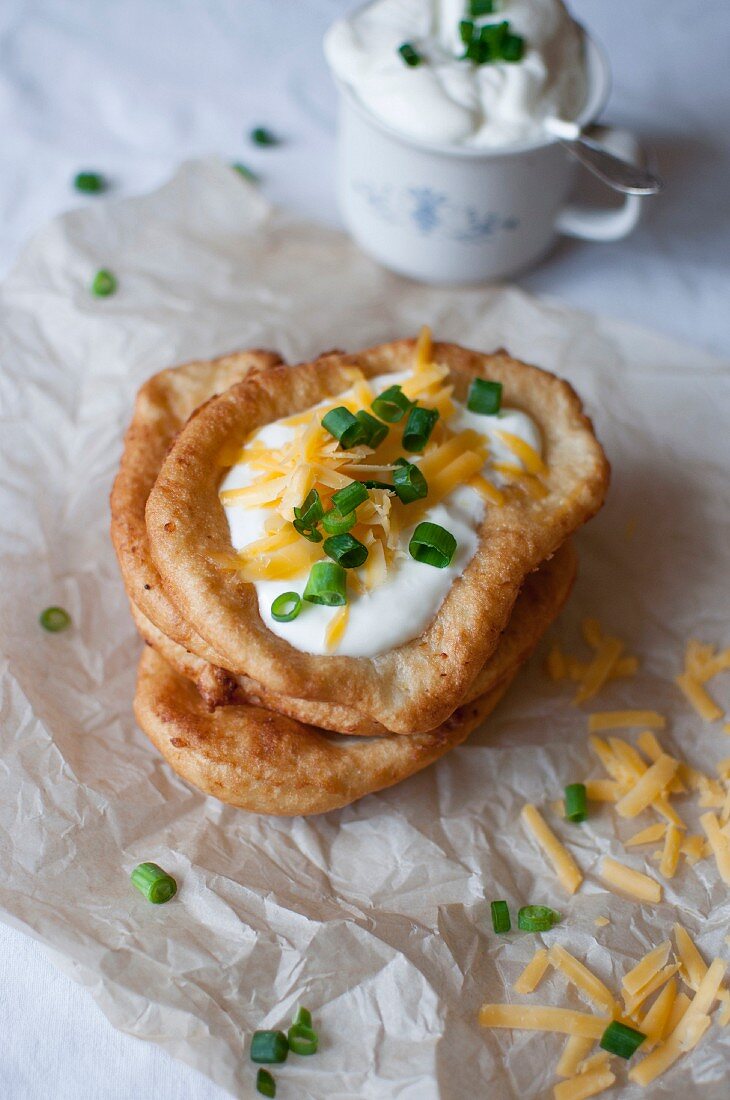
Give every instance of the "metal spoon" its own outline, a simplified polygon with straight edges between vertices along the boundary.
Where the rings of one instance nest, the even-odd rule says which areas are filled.
[[[617,156],[584,135],[576,124],[557,119],[549,119],[545,126],[571,156],[578,160],[594,175],[616,191],[627,194],[640,195],[650,195],[659,193],[664,187],[663,181],[658,175]]]

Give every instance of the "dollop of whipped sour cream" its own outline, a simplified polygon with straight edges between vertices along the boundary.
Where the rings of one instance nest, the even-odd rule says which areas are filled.
[[[499,147],[543,137],[548,119],[573,120],[586,102],[587,86],[583,31],[571,18],[561,0],[495,0],[492,14],[472,18],[467,0],[376,0],[331,26],[324,41],[325,55],[335,76],[353,90],[360,100],[378,119],[406,137],[429,144]],[[470,18],[476,27],[508,21],[509,32],[524,39],[524,52],[518,61],[497,60],[479,64],[464,58],[465,49],[459,23]],[[398,49],[405,43],[411,44],[420,58],[419,64],[407,65]]]
[[[475,489],[461,484],[440,503],[430,507],[422,518],[445,527],[457,539],[457,551],[449,567],[441,569],[413,560],[407,549],[414,525],[405,526],[400,539],[401,555],[383,584],[351,599],[348,623],[336,651],[338,656],[372,657],[405,643],[423,632],[431,622],[455,581],[460,577],[475,554],[486,507]],[[305,603],[302,613],[292,622],[277,622],[270,611],[273,601],[288,590],[303,594],[307,573],[288,580],[259,580],[255,582],[260,615],[267,628],[302,652],[323,655],[329,653],[326,637],[328,627],[339,608]],[[504,408],[495,416],[478,415],[455,401],[456,411],[448,425],[455,433],[469,428],[484,436],[489,445],[489,457],[481,473],[495,486],[505,485],[505,479],[494,468],[494,463],[520,464],[498,433],[507,432],[525,442],[539,454],[543,447],[538,426],[523,410]],[[272,511],[259,507],[233,506],[224,507],[233,548],[239,552],[266,534],[266,521]],[[284,422],[275,421],[254,432],[247,443],[260,443],[270,448],[279,447],[293,437],[295,430]],[[236,489],[252,484],[257,474],[244,459],[232,467],[222,481],[220,490]],[[401,383],[409,376],[407,372],[382,375],[369,380],[374,393],[380,393],[390,386]],[[421,456],[410,456],[417,464]]]

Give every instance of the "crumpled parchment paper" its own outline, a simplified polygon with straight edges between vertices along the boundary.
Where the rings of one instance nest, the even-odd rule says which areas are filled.
[[[610,684],[596,706],[657,708],[672,717],[665,743],[708,772],[730,752],[730,738],[696,718],[674,685],[687,635],[730,643],[728,430],[730,375],[727,365],[653,335],[531,299],[513,289],[438,290],[415,286],[377,268],[336,232],[290,221],[225,166],[208,161],[189,163],[157,194],[79,209],[48,226],[27,248],[0,294],[0,526],[2,634],[0,904],[4,918],[53,947],[62,966],[90,990],[114,1026],[158,1043],[240,1097],[255,1094],[245,1043],[254,1028],[286,1026],[299,1001],[312,1008],[322,1037],[317,1058],[291,1058],[278,1074],[284,1093],[320,1100],[550,1096],[562,1036],[480,1030],[476,1015],[482,1001],[520,1000],[510,988],[539,937],[491,934],[487,902],[497,897],[555,905],[566,919],[547,939],[566,944],[618,992],[621,975],[680,918],[695,935],[706,957],[725,952],[730,906],[712,860],[682,866],[657,908],[606,893],[596,873],[606,851],[644,870],[649,848],[625,852],[616,837],[635,830],[601,806],[581,828],[550,820],[570,845],[587,879],[569,901],[518,820],[527,798],[545,807],[569,782],[603,774],[588,749],[585,714],[569,704],[571,686],[549,682],[535,657],[482,732],[423,774],[341,811],[307,821],[259,818],[203,798],[174,775],[135,727],[131,707],[138,648],[108,537],[108,494],[136,387],[151,373],[177,361],[254,345],[277,347],[292,362],[336,345],[350,350],[432,326],[438,336],[487,349],[498,346],[568,377],[583,395],[614,466],[609,504],[579,537],[582,571],[573,598],[552,634],[578,653],[580,617],[595,614],[642,658],[639,677]],[[730,1032],[713,1028],[699,1048],[650,1089],[651,1097],[724,1096]],[[141,860],[158,860],[181,887],[173,904],[152,908],[130,886],[127,873]],[[67,607],[75,625],[66,635],[44,635],[36,615],[50,603]],[[530,1000],[587,1008],[554,974]],[[119,278],[118,294],[103,301],[90,296],[87,286],[98,267],[110,267]],[[621,1096],[631,1100],[642,1092],[624,1085]]]

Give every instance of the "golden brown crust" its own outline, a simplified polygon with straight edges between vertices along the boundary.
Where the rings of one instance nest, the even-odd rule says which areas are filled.
[[[148,502],[146,514],[151,553],[171,600],[221,658],[219,663],[232,672],[248,676],[277,694],[336,704],[347,684],[348,705],[390,730],[407,733],[436,727],[457,705],[497,645],[525,577],[562,544],[569,534],[599,510],[608,481],[608,465],[575,393],[565,381],[500,353],[489,356],[447,344],[435,344],[434,358],[449,365],[457,396],[463,400],[473,376],[484,375],[503,383],[505,404],[525,410],[540,426],[548,470],[545,499],[511,497],[501,509],[490,509],[480,532],[480,546],[461,578],[457,580],[429,628],[420,637],[374,658],[320,657],[298,651],[266,628],[259,615],[254,586],[219,568],[212,555],[230,552],[228,526],[218,498],[220,470],[216,462],[225,445],[245,438],[253,428],[307,408],[349,387],[352,367],[370,376],[409,368],[415,343],[406,339],[355,355],[335,355],[291,368],[274,368],[243,381],[209,403],[180,434],[163,465]]]
[[[385,728],[347,707],[298,699],[270,692],[245,676],[235,677],[195,656],[168,639],[132,605],[132,612],[141,635],[175,671],[193,681],[209,709],[234,702],[246,702],[272,709],[304,723],[347,734],[365,736],[384,735]],[[566,601],[574,582],[577,569],[577,556],[570,542],[566,542],[553,557],[527,578],[515,603],[512,614],[495,651],[471,685],[462,704],[467,703],[488,691],[525,662]]]
[[[461,708],[444,725],[428,733],[409,737],[388,736],[351,741],[299,723],[263,708],[247,705],[232,705],[209,711],[193,684],[173,671],[152,649],[146,646],[140,661],[134,707],[137,722],[173,769],[183,778],[207,794],[252,812],[289,816],[326,812],[346,805],[371,792],[387,788],[416,773],[463,741],[496,705],[508,687],[511,676],[488,693]]]
[[[126,434],[120,466],[111,494],[111,534],[126,589],[134,604],[167,635],[183,646],[195,645],[197,651],[210,662],[218,660],[215,651],[180,615],[165,594],[156,568],[150,556],[144,512],[148,496],[167,453],[177,434],[191,416],[202,404],[241,380],[249,374],[282,363],[277,353],[259,350],[247,350],[209,360],[191,362],[164,370],[151,377],[138,392],[131,422]]]

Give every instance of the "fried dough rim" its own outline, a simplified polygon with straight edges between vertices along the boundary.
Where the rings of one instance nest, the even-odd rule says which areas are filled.
[[[232,353],[209,360],[195,360],[165,369],[150,377],[137,392],[132,418],[125,435],[122,456],[110,497],[112,541],[128,595],[138,609],[165,634],[183,647],[193,647],[200,656],[214,664],[220,659],[215,651],[180,614],[167,597],[150,554],[145,519],[146,502],[163,462],[178,432],[201,405],[253,372],[281,364],[281,356],[271,351],[252,349]]]
[[[282,816],[308,815],[338,809],[370,793],[392,786],[428,766],[462,741],[493,710],[509,686],[513,673],[488,693],[459,709],[447,722],[431,732],[410,737],[388,736],[347,741],[263,708],[247,705],[231,705],[210,711],[192,683],[174,671],[151,647],[146,647],[140,659],[134,709],[139,726],[176,773],[204,793],[249,811]]]
[[[209,709],[235,702],[264,706],[303,723],[354,736],[374,736],[388,733],[384,728],[347,707],[298,699],[270,692],[246,676],[236,676],[197,657],[166,637],[132,605],[132,613],[141,636],[177,673],[193,681]],[[527,660],[566,602],[574,583],[577,571],[577,554],[569,540],[553,556],[526,579],[514,605],[512,614],[494,652],[469,688],[462,705],[485,693]]]
[[[348,388],[353,367],[368,377],[409,368],[416,341],[402,340],[352,355],[331,355],[294,367],[277,367],[250,377],[207,404],[181,431],[162,467],[147,504],[146,514],[151,553],[167,592],[182,614],[219,654],[226,669],[247,675],[275,693],[337,704],[346,684],[348,705],[395,732],[434,728],[451,713],[495,648],[523,579],[601,507],[609,477],[608,463],[571,385],[546,371],[514,360],[505,352],[486,355],[449,344],[435,344],[434,358],[449,365],[457,396],[463,400],[472,378],[485,375],[503,383],[504,405],[520,408],[532,416],[541,430],[548,469],[545,499],[511,498],[501,508],[489,509],[479,533],[479,548],[461,577],[455,582],[428,629],[420,636],[375,658],[312,655],[299,651],[268,630],[260,618],[254,585],[220,569],[211,554],[231,552],[228,525],[218,497],[220,452],[231,439],[243,439],[256,427],[303,410]]]

